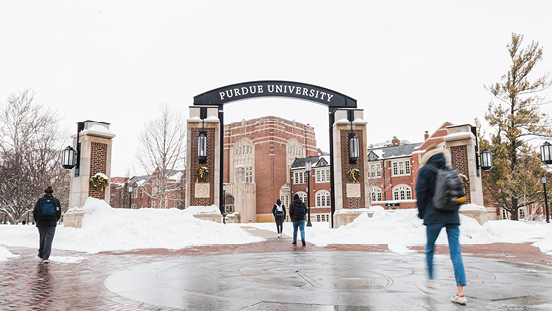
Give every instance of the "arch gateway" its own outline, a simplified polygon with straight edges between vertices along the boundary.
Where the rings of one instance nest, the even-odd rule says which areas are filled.
[[[187,122],[187,134],[186,206],[203,206],[218,205],[224,215],[224,200],[226,191],[230,191],[234,210],[240,212],[240,222],[257,221],[255,201],[255,186],[245,182],[247,177],[247,168],[242,165],[225,168],[224,151],[224,105],[241,100],[263,97],[284,97],[310,101],[328,107],[329,118],[330,159],[331,209],[331,227],[337,227],[350,222],[359,215],[358,209],[368,207],[369,201],[369,193],[365,186],[367,178],[366,145],[366,123],[363,119],[363,109],[357,109],[356,99],[320,86],[290,81],[275,81],[256,81],[234,84],[218,88],[195,96]],[[232,172],[234,179],[225,185],[223,181],[225,171]],[[249,141],[241,141],[242,148],[254,148]],[[207,177],[201,177],[197,174],[205,169],[209,172]],[[264,160],[251,157],[242,160],[259,161]]]

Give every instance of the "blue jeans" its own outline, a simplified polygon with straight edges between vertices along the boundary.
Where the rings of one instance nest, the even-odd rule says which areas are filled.
[[[301,233],[301,239],[304,240],[305,240],[305,220],[300,220],[302,221],[294,221],[293,224],[293,230],[294,228],[293,235],[293,242],[296,243],[297,241],[297,232],[298,228],[300,229]]]
[[[459,225],[451,225],[449,224],[445,225],[438,224],[434,225],[426,225],[427,243],[425,252],[428,270],[429,279],[434,279],[433,266],[433,259],[435,248],[435,242],[442,228],[445,227],[446,229],[448,240],[450,257],[452,261],[455,275],[456,285],[465,286],[467,282],[461,253],[461,247],[459,241]]]
[[[51,248],[56,228],[55,226],[46,226],[44,227],[40,226],[42,227],[37,227],[39,232],[39,251],[38,256],[44,260],[48,260],[51,253]]]

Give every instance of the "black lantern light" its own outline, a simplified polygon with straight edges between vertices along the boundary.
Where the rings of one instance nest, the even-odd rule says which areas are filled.
[[[207,138],[206,134],[208,134],[204,131],[203,131],[199,133],[198,140],[198,155],[199,163],[206,163],[207,153]]]
[[[356,163],[359,158],[359,138],[353,133],[349,133],[349,151],[350,163],[352,164],[356,164]]]
[[[72,169],[75,165],[76,152],[75,151],[71,146],[69,146],[63,150],[62,151],[62,167],[65,169]]]
[[[552,145],[547,141],[540,147],[541,151],[541,161],[547,165],[552,164]]]
[[[482,151],[480,155],[481,164],[481,168],[485,171],[490,171],[493,166],[492,153],[488,150],[486,149]]]
[[[133,188],[131,184],[130,183],[128,188],[129,196],[129,209],[133,208],[132,207],[131,203],[132,197]]]

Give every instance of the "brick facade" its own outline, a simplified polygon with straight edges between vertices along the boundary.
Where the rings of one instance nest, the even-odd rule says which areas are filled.
[[[342,130],[340,133],[341,144],[342,164],[341,162],[342,168],[341,177],[343,181],[342,188],[342,193],[347,194],[347,183],[351,183],[348,179],[347,173],[352,169],[358,169],[360,172],[360,178],[359,182],[361,185],[365,185],[364,176],[364,167],[363,162],[366,158],[366,148],[363,143],[362,131],[348,131]],[[361,208],[365,208],[367,205],[365,201],[365,187],[360,187],[360,197],[352,197],[344,196],[344,208],[356,209]],[[359,139],[359,150],[360,148],[359,158],[356,164],[351,164],[349,160],[349,133],[354,133]]]
[[[214,184],[215,160],[214,153],[215,155],[215,129],[209,128],[204,129],[198,128],[191,128],[190,132],[193,138],[191,140],[192,146],[190,146],[191,150],[195,150],[195,155],[192,155],[191,167],[189,169],[191,170],[190,197],[190,206],[210,206],[219,203],[214,201],[215,187],[210,187],[209,198],[195,198],[195,190],[197,179],[195,175],[199,167],[207,167],[209,171],[208,183]],[[198,142],[197,138],[200,132],[207,132],[207,154],[206,163],[200,163],[197,156]]]
[[[288,162],[288,143],[293,139],[297,140],[304,150],[300,157],[313,156],[317,154],[315,134],[312,126],[272,116],[253,119],[224,125],[224,162],[223,183],[230,183],[236,182],[232,178],[235,168],[231,160],[235,158],[229,152],[235,152],[234,145],[244,137],[252,142],[254,151],[253,174],[253,181],[256,185],[256,214],[271,214],[275,201],[280,198],[280,189],[289,184],[289,172],[292,162]]]
[[[107,167],[107,144],[92,142],[91,145],[91,152],[90,175],[92,178],[95,174],[100,173],[106,175]],[[105,196],[105,191],[96,190],[91,187],[89,189],[89,196],[95,198],[104,200]]]
[[[458,171],[458,173],[464,176],[469,176],[469,172],[470,173],[468,164],[467,145],[461,146],[454,146],[450,148],[451,156],[451,163],[454,168]],[[468,203],[472,203],[469,183],[467,183],[465,190]]]

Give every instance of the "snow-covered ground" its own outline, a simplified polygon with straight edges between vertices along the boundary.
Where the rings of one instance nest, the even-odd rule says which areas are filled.
[[[223,224],[193,218],[193,213],[217,209],[214,207],[194,207],[184,210],[141,209],[137,210],[113,209],[103,201],[89,198],[83,208],[84,212],[83,225],[80,229],[57,226],[51,260],[66,262],[80,262],[85,257],[56,257],[55,249],[72,250],[93,253],[104,251],[156,248],[178,249],[196,245],[219,244],[235,244],[256,242],[264,239],[249,234],[242,226],[254,227],[276,232],[275,223]],[[382,207],[372,207],[373,215],[370,219],[366,213],[362,214],[351,224],[335,229],[330,229],[328,223],[315,223],[306,229],[306,238],[308,242],[321,246],[335,243],[340,244],[387,244],[391,251],[401,254],[409,253],[408,246],[425,245],[425,229],[415,210],[384,211]],[[475,219],[461,215],[461,232],[460,243],[465,244],[482,244],[498,242],[531,242],[543,252],[552,255],[552,224],[541,222],[512,221],[508,220],[490,221],[481,226]],[[29,225],[0,225],[0,261],[16,257],[4,246],[13,246],[38,248],[38,233],[36,227]],[[284,234],[292,236],[293,229],[291,223],[284,223]],[[440,244],[448,244],[444,230],[436,242]]]

